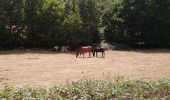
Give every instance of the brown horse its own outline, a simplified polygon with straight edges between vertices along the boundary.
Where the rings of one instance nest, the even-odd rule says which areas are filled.
[[[79,54],[80,55],[83,54],[83,58],[84,58],[84,54],[87,53],[89,53],[89,58],[92,52],[92,47],[90,46],[80,46],[82,47],[78,48],[76,52],[77,52],[76,55],[77,58]]]

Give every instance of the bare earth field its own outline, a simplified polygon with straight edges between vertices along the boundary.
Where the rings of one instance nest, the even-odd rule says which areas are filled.
[[[66,82],[77,81],[83,78],[102,79],[112,79],[118,76],[123,76],[130,79],[151,79],[170,78],[170,50],[142,50],[120,51],[114,51],[108,50],[110,51],[106,51],[106,58],[88,58],[86,53],[86,58],[76,58],[74,53],[60,53],[48,51],[0,51],[0,87],[7,85],[11,85],[22,86],[27,84],[37,86],[50,86],[52,85]],[[100,56],[100,52],[98,55]]]

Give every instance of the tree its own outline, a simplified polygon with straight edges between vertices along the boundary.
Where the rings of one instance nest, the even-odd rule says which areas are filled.
[[[65,20],[64,11],[64,5],[58,0],[27,0],[26,3],[26,10],[25,8],[26,14],[26,22],[28,34],[27,37],[27,44],[28,44],[34,47],[50,47],[56,45],[62,45],[63,43],[63,38],[64,38],[62,33],[64,18]]]
[[[26,0],[25,3],[25,10],[24,8],[25,14],[25,20],[26,30],[26,34],[25,45],[28,47],[37,47],[41,46],[42,42],[43,35],[42,33],[43,29],[42,18],[41,14],[43,5],[44,4],[44,0]]]
[[[43,32],[44,36],[43,38],[45,43],[47,43],[46,46],[46,47],[50,46],[59,45],[65,45],[66,43],[66,34],[64,34],[64,22],[65,18],[64,9],[64,4],[63,4],[58,0],[46,0],[43,7],[42,16],[43,27],[44,31]]]
[[[105,39],[109,42],[122,42],[122,43],[124,42],[124,38],[122,33],[124,32],[124,28],[123,21],[124,21],[122,17],[121,16],[121,11],[123,7],[122,8],[121,2],[122,4],[121,0],[117,1],[118,0],[110,0],[112,1],[107,1],[107,8],[105,8],[104,12],[103,10],[102,23],[105,28]]]
[[[80,0],[80,6],[79,4],[80,13],[83,24],[83,31],[84,37],[83,35],[84,39],[82,40],[88,43],[95,42],[99,42],[100,40],[98,28],[99,28],[99,16],[100,18],[99,14],[100,14],[98,10],[97,11],[96,1],[94,0]]]
[[[0,19],[1,23],[0,27],[1,31],[0,38],[1,46],[4,47],[16,47],[20,45],[21,45],[22,38],[23,20],[23,15],[24,17],[23,8],[23,1],[21,0],[1,0],[1,9],[0,7],[1,12]]]
[[[122,43],[127,44],[134,47],[148,47],[146,48],[153,47],[169,47],[169,43],[170,43],[169,39],[170,37],[169,33],[170,33],[168,26],[170,24],[169,22],[170,16],[169,18],[170,6],[170,1],[166,0],[162,2],[161,0],[124,0],[119,4],[121,5],[117,5],[113,4],[104,15],[103,19],[106,26],[105,33],[106,31],[106,39],[110,42]]]

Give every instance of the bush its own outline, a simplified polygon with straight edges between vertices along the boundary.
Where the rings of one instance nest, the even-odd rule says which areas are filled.
[[[21,100],[26,99],[45,100],[54,100],[59,99],[63,100],[68,99],[75,100],[79,99],[88,100],[92,99],[93,100],[111,100],[109,99],[124,100],[130,99],[139,100],[147,99],[162,100],[166,100],[170,99],[170,80],[162,79],[163,80],[152,81],[134,80],[130,80],[118,79],[114,81],[94,80],[83,80],[76,82],[72,82],[71,84],[67,83],[64,85],[57,85],[52,87],[48,89],[38,88],[32,88],[27,86],[22,88],[8,87],[8,86],[3,89],[4,90],[0,90],[0,99],[3,100]]]
[[[103,40],[100,45],[99,47],[103,47],[104,48],[114,50],[112,49],[117,50],[129,50],[130,48],[130,46],[126,44],[116,43],[111,43],[107,42],[104,40]]]

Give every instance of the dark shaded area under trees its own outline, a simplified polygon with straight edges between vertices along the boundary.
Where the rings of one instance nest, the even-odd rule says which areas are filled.
[[[122,2],[117,2],[113,3],[105,13],[103,18],[104,20],[104,26],[106,26],[105,33],[106,33],[105,38],[110,42],[114,42],[119,43],[126,44],[132,47],[151,48],[169,48],[170,46],[170,1],[168,0],[163,0],[165,1],[159,0],[122,0]],[[119,1],[121,0],[116,0]]]
[[[128,45],[132,47],[153,48],[169,48],[170,46],[170,1],[166,0],[162,1],[163,0],[0,0],[0,48],[8,48],[6,49],[22,47],[29,48],[50,48],[57,44],[58,46],[65,45],[69,45],[74,48],[80,45],[86,44],[99,43],[101,40],[101,36],[100,30],[104,31],[104,39],[111,43],[117,43],[124,44]]]

